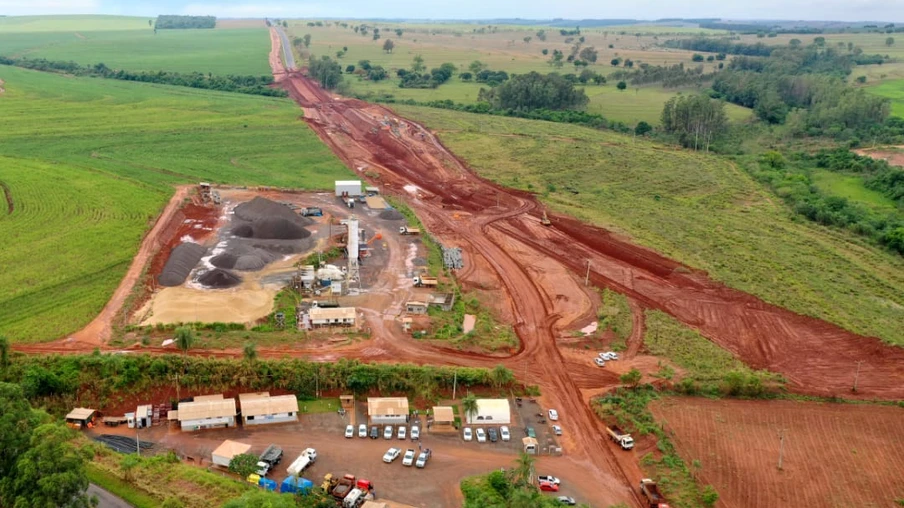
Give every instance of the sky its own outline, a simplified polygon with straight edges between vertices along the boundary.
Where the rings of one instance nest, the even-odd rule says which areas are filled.
[[[315,17],[443,19],[481,19],[504,18],[547,19],[557,18],[576,19],[604,18],[613,19],[702,18],[864,21],[904,21],[904,0],[696,0],[692,2],[669,0],[561,0],[553,2],[546,0],[457,0],[453,2],[413,0],[264,0],[257,2],[246,0],[0,0],[0,15],[81,14],[104,14],[154,16],[164,14],[214,15],[220,17],[310,18]]]

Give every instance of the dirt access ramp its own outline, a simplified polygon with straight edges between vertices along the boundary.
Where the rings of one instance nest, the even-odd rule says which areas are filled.
[[[784,401],[709,400],[700,398],[668,398],[653,403],[650,408],[672,437],[682,458],[688,463],[699,460],[701,484],[712,484],[719,493],[719,505],[727,508],[742,507],[814,506],[839,507],[892,507],[896,499],[904,499],[904,412],[901,407]],[[778,466],[782,432],[785,436],[781,471]]]

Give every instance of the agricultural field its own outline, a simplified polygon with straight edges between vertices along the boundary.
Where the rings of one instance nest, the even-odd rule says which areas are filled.
[[[876,86],[865,88],[871,93],[887,98],[891,101],[891,113],[894,115],[904,117],[904,79],[898,79],[884,82]]]
[[[716,400],[700,398],[665,398],[652,403],[650,407],[657,420],[663,424],[684,461],[694,465],[695,473],[702,483],[712,484],[719,495],[719,506],[784,506],[799,505],[841,507],[890,507],[904,497],[904,485],[899,481],[904,473],[904,428],[900,424],[904,411],[901,407],[788,401]],[[785,438],[780,469],[778,465],[782,433]]]
[[[401,114],[421,121],[438,132],[441,140],[482,175],[498,183],[536,193],[551,208],[612,230],[681,262],[703,270],[732,287],[757,295],[766,301],[800,313],[824,319],[861,334],[876,336],[890,343],[904,344],[900,323],[904,320],[904,260],[849,234],[794,220],[783,204],[729,160],[717,156],[676,149],[608,132],[576,126],[397,105],[395,109]]]
[[[880,192],[867,188],[861,176],[853,174],[847,174],[824,170],[815,170],[811,176],[816,187],[830,195],[842,197],[883,212],[894,212],[897,208],[896,202]]]
[[[55,339],[82,326],[98,313],[125,272],[141,238],[172,193],[173,185],[207,181],[244,185],[267,185],[320,189],[329,188],[335,179],[350,176],[346,168],[298,118],[298,109],[290,100],[120,81],[70,77],[0,66],[6,92],[0,95],[0,130],[5,134],[0,148],[0,179],[9,189],[13,212],[0,214],[0,237],[11,240],[0,245],[0,265],[17,269],[0,271],[0,330],[15,342],[31,342]]]
[[[392,95],[395,100],[413,99],[417,101],[448,100],[465,103],[476,102],[479,89],[487,85],[461,82],[457,76],[436,89],[399,89],[395,70],[409,68],[415,55],[422,55],[428,69],[449,61],[465,71],[475,59],[485,63],[490,69],[516,73],[536,72],[546,73],[554,71],[541,51],[560,50],[568,54],[573,42],[566,43],[558,28],[501,26],[494,31],[475,25],[416,25],[375,23],[381,29],[381,39],[356,34],[352,29],[339,26],[308,27],[305,21],[290,21],[289,37],[312,36],[308,53],[335,57],[338,50],[348,49],[339,61],[344,68],[365,59],[390,71],[390,78],[381,82],[373,82],[347,75],[346,80],[351,92],[360,95]],[[586,40],[583,46],[594,46],[599,52],[598,61],[588,69],[607,75],[617,69],[609,63],[614,58],[631,59],[637,64],[645,62],[656,65],[684,63],[690,65],[693,52],[654,47],[667,33],[676,36],[687,36],[686,29],[677,27],[627,26],[585,29],[581,31]],[[680,91],[653,85],[620,93],[611,82],[603,86],[587,86],[586,91],[591,100],[587,110],[632,125],[642,120],[657,125],[663,104]],[[727,110],[732,120],[744,120],[750,115],[750,110],[729,104]],[[392,39],[396,47],[390,54],[381,50],[386,39]],[[543,28],[546,32],[546,41],[539,40],[535,33]],[[574,68],[568,64],[558,72],[573,72]],[[402,37],[397,36],[396,29],[402,30]]]
[[[237,74],[268,75],[270,71],[266,56],[270,48],[269,36],[265,26],[246,28],[202,30],[160,30],[155,34],[145,18],[115,18],[122,23],[113,23],[103,17],[61,17],[44,19],[31,23],[14,23],[0,21],[0,51],[2,55],[76,62],[83,65],[102,63],[111,68],[138,71],[153,71],[200,72],[218,74]],[[22,18],[6,18],[13,21]]]

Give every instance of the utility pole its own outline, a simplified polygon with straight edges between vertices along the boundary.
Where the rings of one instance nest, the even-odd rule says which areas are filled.
[[[784,432],[785,429],[781,429],[780,434],[780,450],[778,462],[778,469],[782,471],[783,457]]]
[[[856,392],[861,365],[864,361],[865,360],[859,360],[855,363],[857,363],[857,368],[852,389],[852,392]]]
[[[589,259],[587,261],[587,269],[585,277],[585,286],[589,285],[589,275],[591,263]]]

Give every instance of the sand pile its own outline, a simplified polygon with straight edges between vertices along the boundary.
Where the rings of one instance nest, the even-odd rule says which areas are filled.
[[[182,284],[206,252],[206,248],[196,243],[184,242],[173,248],[167,261],[161,273],[158,277],[158,283],[163,286],[177,286]]]
[[[242,279],[238,276],[226,270],[217,268],[204,273],[198,278],[198,282],[206,287],[215,288],[228,288],[236,286],[242,282]]]
[[[236,226],[231,230],[232,234],[244,238],[289,240],[302,239],[309,237],[312,234],[299,224],[291,220],[281,217],[264,217],[253,220],[251,223],[243,223]]]
[[[401,220],[405,218],[402,213],[397,210],[393,209],[389,209],[384,211],[379,214],[379,218],[386,220],[390,220],[394,221],[397,220]]]
[[[291,221],[300,226],[305,226],[315,223],[312,219],[300,216],[286,206],[268,199],[261,197],[256,197],[252,200],[241,204],[235,207],[234,212],[235,216],[246,222],[253,222],[256,220],[264,218],[282,218]]]

